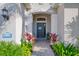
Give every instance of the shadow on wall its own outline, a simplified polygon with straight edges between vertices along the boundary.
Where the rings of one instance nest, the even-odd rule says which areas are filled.
[[[10,4],[7,3],[5,4],[1,6],[0,5],[1,10],[0,8],[0,33],[1,33],[9,28],[7,28],[10,24],[11,26],[10,21],[11,19],[12,21],[11,17],[14,17],[14,19],[17,11],[16,8],[17,10],[17,4],[12,3]],[[8,12],[10,20],[9,18],[9,21],[5,21],[4,17],[3,19],[1,12],[2,14],[2,10],[5,6],[6,8],[9,12]],[[3,8],[1,8],[1,7],[2,7]]]
[[[72,38],[73,37],[75,38],[79,36],[79,16],[78,18],[79,14],[78,16],[72,17],[72,22],[69,22],[66,26],[68,32],[70,32]]]

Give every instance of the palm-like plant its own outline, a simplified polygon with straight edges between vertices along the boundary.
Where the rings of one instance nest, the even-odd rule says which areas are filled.
[[[79,52],[77,48],[75,47],[74,46],[74,45],[69,43],[69,44],[65,46],[65,44],[61,42],[59,42],[54,44],[53,43],[52,48],[57,55],[62,56],[78,56],[79,54]]]

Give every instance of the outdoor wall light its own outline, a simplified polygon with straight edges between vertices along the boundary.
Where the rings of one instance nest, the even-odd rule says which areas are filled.
[[[8,10],[7,10],[5,6],[2,10],[2,15],[5,21],[9,20]]]

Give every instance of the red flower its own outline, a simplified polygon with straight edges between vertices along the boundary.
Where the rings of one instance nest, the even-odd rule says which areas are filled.
[[[24,33],[24,38],[29,41],[34,40],[36,38],[34,36],[29,33]]]
[[[51,33],[51,39],[54,43],[55,42],[57,41],[57,37],[56,33]]]

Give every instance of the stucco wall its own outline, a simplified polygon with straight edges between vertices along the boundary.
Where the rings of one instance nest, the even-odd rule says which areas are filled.
[[[12,4],[13,3],[9,4],[3,4],[2,7],[2,9],[5,5],[9,11],[9,20],[4,24],[6,25],[2,25],[5,27],[1,30],[0,35],[0,40],[12,41],[17,43],[21,43],[20,40],[21,40],[22,30],[22,12],[20,8],[22,7],[18,6],[21,4],[14,4],[16,3]],[[10,32],[12,34],[12,38],[2,38],[2,34],[7,33],[5,32]]]
[[[3,8],[6,6],[6,7],[9,12],[9,20],[5,22],[5,24],[1,26],[0,27],[1,31],[0,29],[0,40],[2,40],[11,41],[9,40],[15,41],[16,37],[15,32],[16,34],[15,30],[16,31],[15,27],[16,29],[15,25],[16,27],[16,18],[15,20],[16,15],[15,17],[16,11],[16,7],[17,9],[16,4],[4,4],[0,7]],[[12,34],[12,38],[3,38],[2,35],[3,34],[7,32],[10,32]],[[1,19],[1,18],[0,17],[0,19]],[[2,28],[1,29],[1,27],[2,27]]]
[[[64,4],[64,8],[65,6],[64,11],[64,27],[65,35],[64,33],[65,38],[64,36],[65,40],[65,41],[69,41],[75,43],[75,38],[79,36],[79,4],[71,3],[73,4]]]

